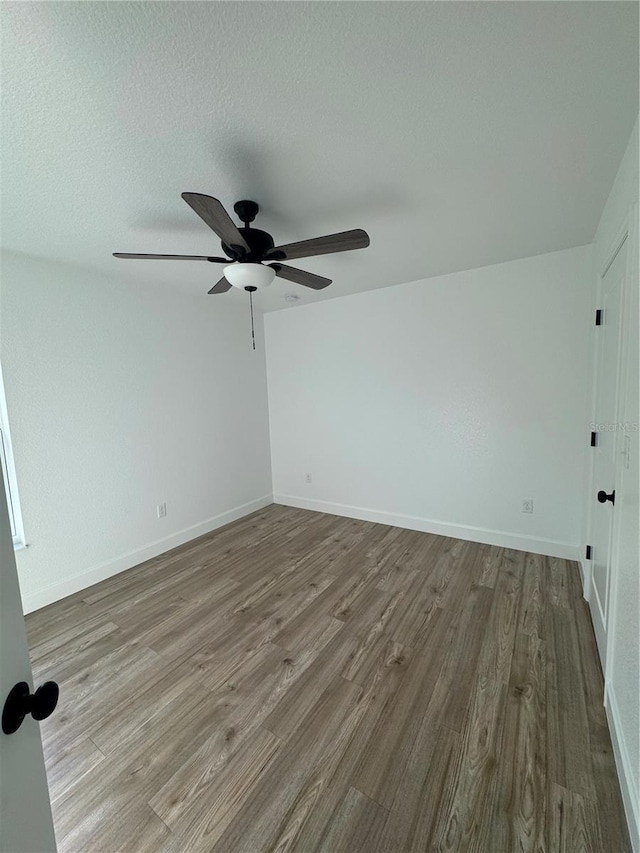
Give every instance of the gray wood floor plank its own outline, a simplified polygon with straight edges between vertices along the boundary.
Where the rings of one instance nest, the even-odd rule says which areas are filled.
[[[182,853],[186,848],[192,853],[210,851],[238,813],[242,811],[253,789],[269,770],[281,744],[280,740],[266,730],[258,728],[231,757],[228,763],[222,768],[210,767],[208,776],[200,776],[197,788],[184,787],[176,789],[168,801],[163,802],[161,793],[151,801],[151,806],[172,830],[171,843],[164,849]],[[187,807],[183,807],[183,797],[175,794],[176,790],[186,793]],[[178,811],[174,806],[182,806]],[[188,838],[188,848],[184,847]]]
[[[497,753],[496,798],[489,838],[489,850],[516,850],[522,853],[537,853],[545,849],[546,795],[547,790],[546,771],[546,657],[544,641],[534,635],[519,633],[516,639],[506,702],[504,723]]]
[[[590,800],[595,800],[596,793],[590,742],[589,723],[584,686],[582,680],[577,630],[572,609],[550,605],[546,610],[547,694],[547,760],[549,780]]]
[[[602,839],[597,820],[597,810],[594,805],[579,794],[554,783],[549,786],[547,826],[547,850],[557,853],[614,853],[618,848],[613,841]],[[619,849],[627,849],[626,845]]]
[[[281,746],[268,775],[259,782],[242,811],[238,812],[212,850],[216,853],[225,853],[232,850],[291,850],[299,832],[326,786],[326,782],[340,760],[360,717],[362,707],[359,703],[362,692],[359,686],[335,676],[327,689],[319,694],[292,741]]]
[[[432,623],[432,642],[428,653],[424,652],[412,658],[407,678],[403,679],[396,693],[378,717],[370,739],[370,746],[364,751],[357,771],[354,776],[354,786],[363,793],[386,808],[392,807],[397,785],[404,774],[407,762],[434,689],[442,661],[444,642],[453,617],[449,611],[437,610]]]
[[[521,594],[524,563],[524,552],[507,552],[506,553],[495,586],[491,608],[478,661],[478,672],[505,683],[509,682]]]
[[[351,853],[381,849],[379,845],[379,837],[387,817],[387,812],[356,789],[350,788],[316,849],[318,853]]]
[[[498,748],[504,723],[505,684],[480,674],[475,681],[470,712],[464,734],[460,760],[451,767],[447,784],[454,789],[448,806],[441,811],[436,836],[436,845],[440,853],[471,851],[482,853],[491,849],[489,841],[497,800],[496,789],[496,769],[498,761]]]
[[[540,555],[526,554],[525,559],[522,598],[518,622],[518,629],[522,634],[535,635],[544,639],[545,582],[545,558]]]
[[[456,766],[460,759],[461,735],[445,727],[433,727],[428,715],[421,726],[411,751],[403,774],[400,780],[379,841],[378,850],[396,853],[419,853],[432,849],[436,842],[436,832],[440,816],[448,810],[454,788],[448,782],[450,769]]]

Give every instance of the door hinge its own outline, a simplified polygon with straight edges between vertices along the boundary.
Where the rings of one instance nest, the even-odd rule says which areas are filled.
[[[603,313],[604,315],[603,309],[597,309],[596,311],[595,322],[595,326],[599,326],[603,324]]]
[[[590,435],[590,446],[593,447],[597,447],[597,432],[593,431],[592,431]]]
[[[585,557],[587,560],[591,560],[592,556],[592,546],[587,544],[586,549]]]

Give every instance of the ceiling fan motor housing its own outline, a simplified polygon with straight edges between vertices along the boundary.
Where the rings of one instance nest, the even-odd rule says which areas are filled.
[[[271,235],[264,231],[257,229],[246,227],[242,227],[238,229],[249,246],[251,251],[248,254],[237,247],[230,246],[222,242],[222,249],[228,256],[234,260],[255,263],[262,261],[267,252],[274,248],[274,241]]]

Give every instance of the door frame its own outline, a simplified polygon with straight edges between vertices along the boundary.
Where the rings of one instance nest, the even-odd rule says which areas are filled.
[[[625,413],[620,400],[620,385],[626,387],[627,374],[631,367],[630,362],[633,354],[628,330],[631,322],[636,322],[638,318],[631,317],[630,306],[632,299],[631,289],[634,285],[634,278],[638,275],[639,227],[639,205],[635,204],[628,212],[623,226],[626,230],[628,243],[627,250],[623,312],[621,360],[619,371],[619,386],[617,390],[617,410],[618,422]],[[615,643],[607,644],[606,662],[603,667],[604,681],[604,707],[609,710],[609,692],[615,655]],[[612,534],[612,544],[610,558],[615,567],[618,556],[622,531],[621,524],[621,513],[614,514]],[[616,622],[618,597],[614,588],[614,576],[611,572],[608,594],[608,618],[607,629]],[[617,460],[616,481],[616,488],[621,489],[625,474],[625,470],[621,460],[622,453],[621,448],[624,434],[622,430],[616,430],[616,456]]]
[[[604,277],[626,241],[627,245],[625,272],[621,295],[621,312],[615,395],[615,424],[620,423],[622,418],[620,392],[628,366],[630,282],[634,264],[634,254],[637,249],[634,229],[638,223],[638,210],[635,204],[626,214],[614,237],[610,242],[606,258],[597,271],[596,303],[593,307],[592,318],[601,303]],[[605,682],[604,703],[606,708],[613,654],[608,642],[609,627],[615,618],[614,571],[619,548],[620,528],[619,514],[614,512],[608,549],[607,560],[610,568],[607,580],[606,613],[602,613],[601,605],[592,583],[591,564],[583,562],[583,593],[592,613],[592,621]],[[591,376],[590,424],[596,422],[597,376],[601,345],[594,324],[593,328],[594,340]],[[597,485],[595,481],[595,457],[590,453],[588,469],[587,518],[587,543],[591,542],[593,527],[594,491]],[[614,432],[615,488],[617,488],[620,475],[619,461],[622,436],[617,427]],[[598,608],[599,614],[593,611]]]

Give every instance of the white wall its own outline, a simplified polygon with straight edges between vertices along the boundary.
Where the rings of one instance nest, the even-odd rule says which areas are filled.
[[[586,440],[587,349],[589,334],[591,247],[581,247],[267,314],[265,320],[273,476],[275,501],[541,552],[575,558],[580,537]],[[534,514],[521,513],[523,499],[534,499]]]
[[[638,127],[636,123],[600,222],[594,245],[593,298],[597,306],[599,278],[623,231],[628,228],[628,287],[625,305],[625,328],[618,422],[637,426],[627,431],[629,439],[629,468],[624,467],[622,454],[618,455],[615,487],[616,495],[611,574],[611,606],[607,628],[607,658],[605,664],[605,699],[616,755],[616,759],[634,850],[640,851],[640,531],[640,490],[639,479],[640,455],[638,425],[640,421],[639,402],[639,337],[640,327],[639,304],[638,226],[639,178],[638,160],[639,152]],[[585,542],[589,542],[589,521],[587,517]],[[585,564],[587,591],[589,565]],[[589,489],[597,489],[591,481]]]
[[[25,610],[30,611],[271,502],[271,484],[264,349],[260,333],[256,352],[251,349],[248,310],[230,300],[129,284],[88,274],[80,269],[8,253],[2,255],[1,354],[27,544],[16,556]],[[167,502],[167,518],[157,519],[156,504]]]

